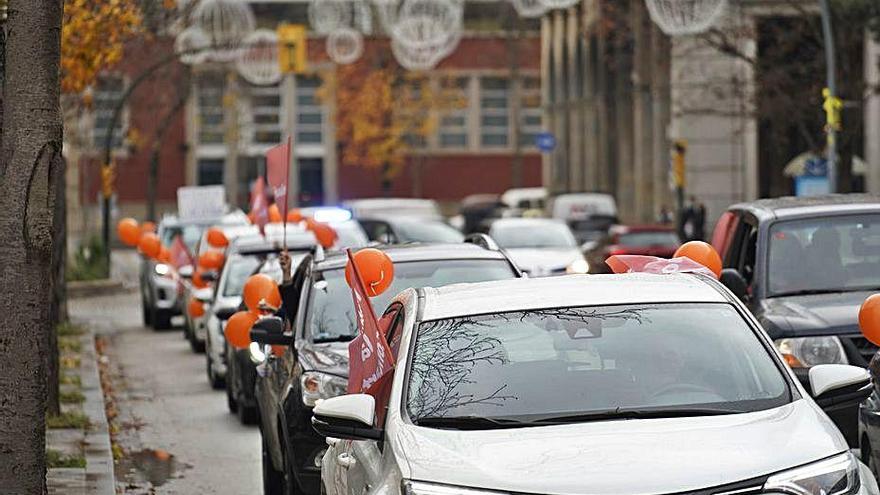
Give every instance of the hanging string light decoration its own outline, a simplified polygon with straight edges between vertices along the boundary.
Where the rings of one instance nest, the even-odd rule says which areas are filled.
[[[454,0],[404,0],[397,12],[388,12],[395,16],[391,26],[392,50],[399,63],[410,70],[426,70],[432,68],[456,48],[461,38],[463,22],[463,4]],[[392,20],[389,14],[388,21]]]
[[[247,81],[255,85],[275,85],[281,80],[282,76],[278,59],[278,37],[275,31],[267,29],[257,29],[244,39],[235,62],[238,73]]]
[[[577,5],[581,0],[541,0],[547,10],[561,9],[565,9]]]
[[[246,37],[255,29],[255,19],[248,3],[240,0],[200,0],[191,13],[191,25],[200,29],[206,34],[211,48],[210,59],[222,62],[232,62],[236,57],[238,48]]]
[[[672,36],[702,33],[711,27],[723,13],[727,4],[727,0],[645,0],[651,18],[661,29],[665,33]]]
[[[363,52],[364,48],[364,44],[363,37],[359,31],[351,28],[344,27],[331,32],[326,39],[326,50],[328,55],[335,63],[342,64],[349,64],[354,62],[359,59]]]
[[[199,28],[194,26],[190,26],[179,33],[175,39],[174,49],[181,62],[187,65],[196,65],[205,61],[207,57],[210,46],[210,41],[207,34]]]
[[[324,35],[328,35],[338,29],[351,26],[352,20],[352,10],[350,5],[345,0],[310,0],[307,12],[310,26],[316,33]]]
[[[512,3],[518,15],[527,18],[539,18],[547,12],[548,8],[544,0],[511,0]]]

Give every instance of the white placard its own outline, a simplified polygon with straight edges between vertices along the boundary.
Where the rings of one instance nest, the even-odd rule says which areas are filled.
[[[221,184],[214,186],[195,186],[181,187],[177,189],[178,209],[178,216],[180,220],[194,221],[215,219],[223,216],[226,210],[225,189]]]

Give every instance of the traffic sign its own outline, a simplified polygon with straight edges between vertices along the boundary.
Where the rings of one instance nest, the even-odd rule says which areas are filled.
[[[535,140],[535,145],[541,152],[548,153],[553,151],[557,145],[557,141],[555,137],[552,133],[548,132],[543,132],[536,135]]]
[[[283,24],[277,28],[278,41],[279,61],[281,72],[285,74],[301,74],[306,72],[307,68],[307,28],[305,25]]]

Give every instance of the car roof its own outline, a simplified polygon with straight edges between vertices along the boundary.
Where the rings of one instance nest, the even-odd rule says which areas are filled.
[[[566,225],[563,221],[559,219],[546,218],[542,217],[536,218],[514,217],[510,218],[506,218],[492,219],[491,223],[492,227],[498,226],[505,227],[512,226],[525,228],[549,225]]]
[[[766,220],[778,218],[804,216],[826,213],[842,213],[880,210],[880,196],[869,194],[832,194],[826,195],[803,197],[795,197],[791,196],[759,200],[732,205],[729,209],[747,211],[755,215],[760,220]]]
[[[229,249],[231,253],[239,253],[247,255],[258,254],[265,254],[275,252],[280,252],[281,236],[271,236],[267,240],[263,235],[248,235],[236,238],[232,241]],[[291,231],[287,232],[286,243],[288,249],[293,250],[305,251],[313,249],[316,244],[313,233],[304,231]]]
[[[485,249],[472,243],[448,244],[425,244],[414,243],[410,244],[370,246],[384,252],[396,263],[401,263],[418,261],[470,259],[506,260],[505,256],[499,251]],[[345,252],[336,251],[328,254],[325,259],[317,263],[317,270],[335,269],[344,267],[348,259]]]
[[[438,288],[424,288],[425,298],[421,320],[425,321],[483,314],[551,308],[664,303],[720,303],[729,301],[716,282],[700,275],[690,274],[672,274],[658,275],[639,273],[605,275],[572,275],[555,277],[514,279],[468,284],[456,284]]]
[[[249,223],[246,215],[239,209],[228,212],[220,217],[207,219],[189,220],[181,219],[173,214],[166,214],[160,221],[160,226],[165,227],[188,225],[213,226],[232,225],[245,225]]]

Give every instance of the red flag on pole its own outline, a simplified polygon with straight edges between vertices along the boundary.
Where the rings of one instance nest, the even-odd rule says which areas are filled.
[[[373,308],[353,259],[352,252],[348,250],[347,255],[353,269],[354,274],[351,287],[358,330],[358,336],[349,343],[349,366],[348,393],[367,393],[374,395],[378,393],[387,376],[393,371],[393,363],[392,352],[384,337]]]
[[[254,224],[259,226],[261,232],[263,232],[265,226],[269,221],[268,203],[265,191],[265,182],[261,175],[254,183],[251,189],[250,212],[252,216],[252,220]]]
[[[177,235],[172,242],[170,249],[171,261],[175,269],[179,269],[183,266],[194,264],[193,258],[186,245],[183,241],[181,235]]]
[[[715,278],[714,274],[711,270],[700,264],[688,258],[684,257],[669,259],[665,259],[651,256],[635,255],[613,255],[606,260],[606,264],[611,268],[614,273],[643,273],[658,274],[681,273],[700,273]]]
[[[266,154],[266,168],[268,184],[274,198],[275,204],[279,206],[282,216],[286,216],[288,205],[288,194],[291,146],[291,139],[289,136],[287,142],[269,149]]]

